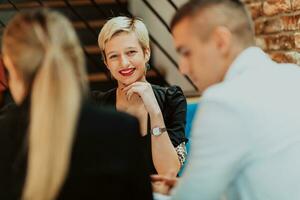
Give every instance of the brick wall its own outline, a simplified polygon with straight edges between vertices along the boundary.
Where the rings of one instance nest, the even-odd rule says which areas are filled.
[[[254,21],[256,37],[256,44],[265,50],[275,60],[279,62],[284,62],[295,63],[300,65],[300,0],[243,0],[249,9],[252,15]]]

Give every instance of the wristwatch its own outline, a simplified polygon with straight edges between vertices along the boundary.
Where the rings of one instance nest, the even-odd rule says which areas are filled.
[[[151,131],[151,134],[155,136],[158,136],[167,131],[168,130],[164,127],[162,128],[158,127],[154,127]]]

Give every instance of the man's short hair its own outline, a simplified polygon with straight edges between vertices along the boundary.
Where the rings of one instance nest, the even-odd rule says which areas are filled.
[[[242,2],[238,0],[190,0],[185,4],[177,11],[172,19],[170,26],[172,31],[180,21],[186,18],[192,18],[201,14],[209,9],[209,15],[210,17],[208,22],[205,22],[205,26],[201,26],[197,27],[201,31],[198,31],[201,39],[207,39],[213,29],[217,26],[224,26],[228,28],[243,44],[248,45],[252,45],[254,42],[254,33],[251,18],[247,10]]]

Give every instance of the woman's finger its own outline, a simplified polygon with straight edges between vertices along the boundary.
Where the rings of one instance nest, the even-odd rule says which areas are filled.
[[[132,88],[132,87],[136,87],[143,86],[147,87],[148,83],[146,82],[135,82],[123,88],[122,91],[126,91]]]
[[[149,176],[151,177],[151,180],[152,182],[163,181],[167,178],[166,177],[161,175],[156,174],[154,175]]]
[[[138,83],[140,82],[135,82],[123,88],[122,91],[126,91],[132,88],[133,87],[135,87],[140,85],[142,85]]]
[[[126,92],[127,99],[130,100],[132,96],[134,93],[134,92],[131,88],[130,90]]]
[[[140,95],[141,97],[143,93],[143,88],[141,87],[134,86],[130,88],[126,93],[127,94],[136,93]]]
[[[176,184],[178,180],[178,178],[169,177],[160,175],[151,175],[151,181],[156,182],[163,182],[168,185],[172,187],[175,185],[176,185]]]

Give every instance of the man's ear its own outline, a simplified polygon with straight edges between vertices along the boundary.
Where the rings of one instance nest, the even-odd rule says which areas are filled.
[[[144,51],[145,59],[147,63],[150,59],[151,53],[150,48],[146,48]]]
[[[222,26],[219,26],[215,28],[213,35],[215,43],[217,48],[223,56],[224,54],[225,56],[229,54],[230,48],[232,44],[232,34],[230,30],[226,27]]]

